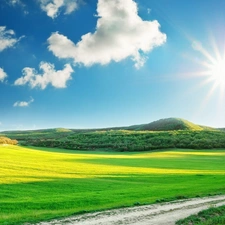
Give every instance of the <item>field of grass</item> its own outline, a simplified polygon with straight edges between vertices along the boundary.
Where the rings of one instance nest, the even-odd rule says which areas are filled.
[[[196,215],[193,215],[185,219],[180,220],[175,223],[178,225],[220,225],[225,224],[225,206],[221,206],[221,207],[214,208],[214,207],[211,208],[200,212]]]
[[[12,146],[11,145],[5,146],[0,146],[0,224],[21,224],[27,222],[32,222],[70,215],[90,211],[143,204],[148,204],[161,201],[166,201],[188,197],[212,195],[225,193],[225,150],[178,150],[129,153],[78,151]]]

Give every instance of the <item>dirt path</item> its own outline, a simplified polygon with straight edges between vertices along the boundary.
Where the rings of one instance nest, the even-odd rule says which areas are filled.
[[[192,214],[195,214],[203,210],[213,206],[218,206],[225,205],[225,195],[219,196],[200,198],[195,198],[187,200],[183,200],[175,201],[167,203],[160,204],[156,204],[145,206],[139,206],[135,207],[112,210],[103,211],[103,212],[90,213],[78,216],[69,217],[64,219],[57,220],[53,220],[49,222],[42,222],[35,225],[39,225],[96,225],[129,225],[133,224],[144,225],[173,225],[178,220],[186,217]]]

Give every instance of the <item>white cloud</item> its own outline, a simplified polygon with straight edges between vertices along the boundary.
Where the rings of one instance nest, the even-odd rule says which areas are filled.
[[[1,68],[0,69],[0,82],[3,82],[7,76],[6,72]]]
[[[34,99],[31,97],[30,101],[26,102],[27,101],[18,101],[13,104],[14,107],[28,107],[33,101],[34,103]]]
[[[62,11],[62,9],[66,12],[63,14],[69,14],[76,10],[78,7],[78,5],[77,0],[39,0],[41,7],[42,10],[46,12],[48,16],[54,19],[55,18],[59,15],[61,9]]]
[[[14,6],[17,4],[20,5],[22,5],[22,2],[19,0],[8,0],[8,3]]]
[[[4,26],[0,26],[0,52],[7,48],[13,47],[22,37],[21,37],[18,39],[15,38],[14,35],[15,37],[15,32],[12,30],[6,30],[6,27]]]
[[[65,14],[70,14],[78,8],[78,3],[75,1],[67,1],[65,5]]]
[[[97,13],[98,19],[95,33],[88,33],[82,36],[80,41],[75,44],[65,36],[57,32],[53,33],[48,39],[49,44],[48,49],[53,52],[54,55],[59,58],[72,58],[75,63],[82,64],[86,66],[90,66],[97,63],[104,65],[109,63],[112,61],[118,62],[129,57],[134,61],[136,69],[140,67],[146,62],[146,54],[151,51],[154,47],[162,45],[166,42],[166,35],[160,32],[160,24],[156,21],[144,21],[138,16],[138,12],[137,4],[132,0],[98,0]]]
[[[22,7],[24,13],[26,16],[29,12],[25,9],[26,7],[26,5],[21,1],[23,0],[5,0],[9,5],[14,7],[18,6]]]
[[[58,88],[65,88],[66,86],[67,81],[71,79],[71,74],[74,72],[69,63],[65,65],[63,70],[60,70],[56,71],[53,64],[52,64],[45,62],[41,62],[39,66],[39,67],[42,72],[42,74],[38,74],[38,72],[33,68],[27,67],[23,69],[23,76],[17,79],[14,83],[16,85],[22,85],[29,84],[31,88],[38,87],[42,89],[44,89],[50,84],[55,87]]]

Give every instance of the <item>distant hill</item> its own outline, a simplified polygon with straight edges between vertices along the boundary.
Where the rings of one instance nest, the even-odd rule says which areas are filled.
[[[214,129],[212,128],[204,127],[193,123],[183,119],[177,118],[165,118],[167,119],[162,119],[152,122],[151,123],[137,126],[135,127],[134,125],[135,130],[140,130],[159,131],[163,131],[182,130],[199,130],[210,129]]]
[[[126,127],[119,127],[95,129],[69,129],[61,128],[37,130],[0,132],[0,135],[13,139],[16,139],[20,145],[30,146],[47,147],[81,150],[133,151],[145,151],[157,149],[179,148],[202,149],[225,148],[225,133],[223,129],[218,129],[197,125],[186,120],[177,118],[169,118],[165,119],[161,119],[148,124],[135,125]]]
[[[196,131],[207,130],[216,130],[225,131],[225,127],[224,129],[222,128],[218,129],[210,127],[198,125],[191,122],[187,120],[179,118],[164,118],[166,119],[161,119],[147,124],[133,125],[132,126],[118,127],[101,128],[93,129],[95,128],[89,129],[75,129],[57,128],[47,129],[31,130],[27,130],[19,131],[21,130],[13,131],[8,131],[0,132],[0,134],[11,135],[17,135],[21,136],[26,135],[38,135],[36,136],[48,135],[65,133],[65,135],[67,135],[66,133],[76,132],[77,133],[89,132],[100,131],[119,130],[140,131],[163,131],[184,130]]]
[[[225,128],[219,128],[216,130],[225,131]]]

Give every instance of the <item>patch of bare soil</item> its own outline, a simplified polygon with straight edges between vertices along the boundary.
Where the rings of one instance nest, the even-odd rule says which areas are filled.
[[[221,196],[208,197],[200,198],[196,198],[185,200],[180,200],[166,203],[147,205],[149,206],[139,206],[127,208],[118,209],[110,210],[99,212],[83,214],[84,215],[74,216],[57,220],[53,220],[49,222],[42,222],[35,224],[38,225],[96,225],[132,225],[136,224],[141,225],[174,225],[177,220],[185,218],[190,215],[198,213],[198,212],[213,206],[218,206],[225,205],[225,195]]]

